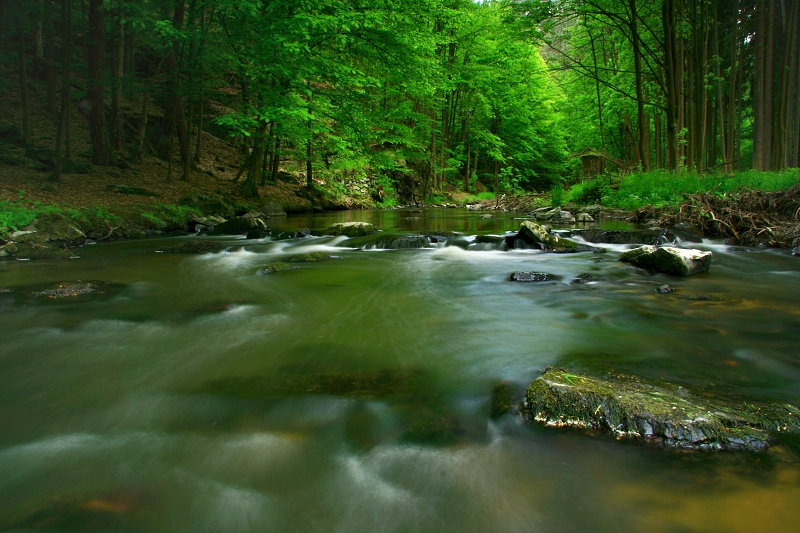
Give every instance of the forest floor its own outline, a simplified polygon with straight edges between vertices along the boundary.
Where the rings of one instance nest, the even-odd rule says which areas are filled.
[[[176,146],[172,165],[156,156],[152,147],[146,141],[139,160],[133,162],[129,159],[119,166],[90,165],[92,152],[87,118],[78,112],[76,104],[71,106],[70,159],[74,162],[88,167],[88,173],[62,175],[58,183],[46,182],[51,170],[26,156],[26,150],[14,138],[22,129],[22,114],[17,86],[13,85],[0,93],[0,131],[8,130],[0,135],[0,201],[14,202],[30,205],[41,205],[80,208],[103,206],[163,204],[176,205],[183,199],[199,195],[224,197],[234,205],[253,201],[242,195],[240,182],[234,181],[244,158],[239,148],[206,132],[202,134],[201,161],[190,169],[188,180],[181,180],[182,171]],[[58,121],[45,111],[44,95],[39,91],[31,91],[31,130],[32,142],[37,151],[49,151],[54,148]],[[260,197],[278,202],[288,210],[302,211],[311,209],[311,201],[294,193],[305,185],[304,176],[283,172],[284,180],[288,176],[295,178],[259,187]],[[147,121],[161,121],[161,110],[151,104]],[[123,112],[140,120],[141,115],[139,110],[123,106]],[[150,195],[125,193],[126,187],[148,191]],[[129,127],[125,133],[132,139],[134,134]],[[196,139],[193,135],[193,150]]]

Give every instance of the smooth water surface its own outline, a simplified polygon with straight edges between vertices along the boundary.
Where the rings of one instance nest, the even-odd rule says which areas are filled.
[[[8,295],[0,295],[0,530],[219,532],[616,532],[795,531],[800,505],[800,461],[796,450],[780,446],[761,454],[676,453],[563,430],[531,426],[513,415],[489,419],[490,390],[501,379],[515,383],[521,391],[548,364],[592,365],[680,382],[704,393],[800,404],[800,260],[774,250],[733,251],[722,243],[695,245],[715,252],[711,272],[683,279],[654,276],[617,261],[622,246],[610,246],[607,254],[554,255],[531,251],[505,251],[472,241],[475,234],[500,234],[518,228],[519,215],[453,210],[343,212],[272,220],[278,229],[323,228],[333,222],[364,219],[392,232],[457,231],[466,235],[459,244],[422,250],[364,251],[347,248],[347,239],[318,237],[276,242],[225,238],[226,251],[196,256],[153,253],[176,238],[120,242],[83,247],[78,261],[0,262],[0,287],[65,280],[105,280],[127,284],[119,295],[80,302],[16,302]],[[383,371],[419,375],[426,389],[422,403],[302,393],[270,398],[208,392],[224,378],[263,378],[277,382],[330,373],[361,375]],[[405,437],[420,410],[456,429],[454,440],[427,443]],[[314,250],[336,256],[286,273],[257,274],[267,263]],[[561,281],[541,284],[509,282],[509,274],[522,269],[561,275]],[[674,294],[657,294],[653,288],[664,282],[677,288]],[[588,283],[572,283],[579,274],[592,274]]]

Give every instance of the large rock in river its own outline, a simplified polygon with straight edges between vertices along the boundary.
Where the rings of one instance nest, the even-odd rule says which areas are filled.
[[[620,256],[620,261],[627,262],[635,266],[654,270],[658,272],[674,276],[687,276],[710,270],[712,252],[693,249],[682,249],[671,247],[658,247],[650,245],[647,245],[625,252]]]
[[[520,225],[520,229],[518,234],[506,237],[506,242],[509,248],[513,249],[528,248],[537,248],[545,251],[559,253],[571,253],[587,251],[598,252],[604,252],[604,249],[580,244],[560,237],[551,233],[548,228],[533,221],[523,221]]]
[[[331,225],[325,230],[324,234],[337,236],[340,235],[344,235],[348,237],[358,237],[378,232],[372,224],[364,222],[346,222]]]
[[[784,435],[800,436],[800,410],[793,406],[773,404],[760,406],[741,404],[733,407],[695,395],[684,388],[673,384],[649,382],[643,379],[630,376],[573,374],[562,369],[550,368],[532,382],[526,393],[524,412],[528,419],[551,426],[585,428],[610,432],[619,438],[644,441],[670,448],[714,450],[763,450],[774,440]]]

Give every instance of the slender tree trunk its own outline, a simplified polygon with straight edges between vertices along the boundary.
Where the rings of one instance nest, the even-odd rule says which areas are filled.
[[[71,0],[61,0],[62,40],[62,86],[60,116],[55,145],[55,155],[56,159],[55,170],[47,179],[47,181],[54,182],[58,182],[62,171],[63,163],[61,152],[63,141],[68,138],[70,103],[70,70],[71,48]],[[68,140],[66,141],[67,147],[69,146]]]
[[[182,166],[187,169],[189,157],[188,149],[189,145],[183,111],[183,101],[179,81],[174,80],[174,74],[177,64],[177,57],[180,49],[177,41],[170,50],[165,61],[165,70],[170,80],[166,85],[167,97],[167,103],[165,107],[162,128],[164,135],[174,131],[177,133],[179,146],[181,153]],[[185,18],[185,0],[177,0],[173,20],[173,26],[177,29],[182,29]],[[168,157],[164,152],[162,147],[162,157]],[[188,175],[184,175],[184,179],[188,179]]]
[[[306,148],[306,187],[310,189],[314,188],[313,179],[313,141],[314,137],[313,126],[313,119],[310,119],[308,125],[309,131],[309,135]],[[309,108],[309,115],[311,112]]]
[[[112,102],[112,125],[114,144],[114,149],[118,151],[124,151],[124,117],[121,109],[122,99],[122,83],[124,71],[125,58],[124,54],[125,50],[125,30],[123,21],[124,17],[123,9],[120,4],[116,14],[115,27],[116,37],[114,43],[114,59],[113,64],[114,68]]]
[[[726,147],[726,131],[724,119],[723,93],[721,68],[720,64],[722,57],[720,52],[718,31],[719,19],[718,11],[715,5],[714,18],[714,36],[715,58],[715,68],[717,80],[717,104],[719,115],[719,131],[722,156],[723,163],[722,168],[724,173],[728,174],[732,172],[732,168],[730,168],[730,162],[726,156],[727,152]],[[731,66],[732,77],[734,77],[735,65]],[[712,136],[716,130],[712,128]],[[716,163],[713,160],[712,164]]]
[[[642,74],[642,58],[640,38],[638,28],[638,15],[637,11],[636,0],[629,0],[631,41],[633,46],[635,71],[635,80],[637,104],[637,142],[638,158],[644,171],[650,171],[650,149],[648,140],[649,136],[649,123],[644,107],[643,75]]]
[[[58,116],[57,91],[57,72],[55,66],[55,38],[56,30],[51,11],[51,9],[46,9],[45,26],[45,37],[44,50],[46,97],[46,109],[48,114],[54,118]]]
[[[18,54],[20,73],[19,77],[20,85],[20,97],[22,110],[23,130],[23,143],[26,147],[32,145],[30,122],[30,114],[28,88],[27,63],[25,46],[24,29],[21,19],[17,18],[16,24],[18,33]]]
[[[764,125],[763,132],[764,136],[763,143],[763,170],[769,170],[772,166],[772,152],[773,140],[772,136],[773,130],[772,126],[774,118],[774,58],[775,10],[775,0],[769,0],[768,17],[766,38],[767,38],[765,53],[764,86]]]
[[[466,169],[463,181],[463,188],[464,192],[469,192],[470,179],[471,159],[471,115],[467,120],[467,156]]]
[[[602,107],[600,88],[599,74],[596,50],[595,39],[585,22],[589,36],[592,53],[594,72],[595,89],[596,95],[599,129],[601,140],[601,149],[603,154],[606,154],[606,147],[604,129]]]
[[[89,11],[89,25],[90,31],[87,55],[88,63],[88,78],[89,124],[93,152],[92,163],[99,165],[110,165],[111,157],[106,129],[104,107],[104,92],[102,84],[104,57],[104,17],[102,0],[90,0]]]
[[[675,8],[673,0],[664,0],[662,4],[662,24],[664,36],[665,57],[666,113],[666,125],[667,167],[670,172],[678,171],[678,141],[677,137],[678,103],[678,87],[676,57],[677,37],[675,23]]]
[[[139,161],[141,158],[141,150],[145,139],[148,116],[148,110],[149,94],[146,92],[142,92],[141,122],[139,129],[134,157]]]

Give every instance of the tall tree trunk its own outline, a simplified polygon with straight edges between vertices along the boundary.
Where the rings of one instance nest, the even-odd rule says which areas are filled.
[[[306,152],[306,187],[310,189],[314,188],[313,179],[313,121],[309,120],[309,137],[307,141]]]
[[[90,33],[87,53],[88,65],[88,83],[89,119],[90,133],[93,152],[92,163],[99,165],[110,165],[111,157],[106,129],[104,107],[104,93],[102,84],[104,57],[104,17],[102,0],[90,0],[89,11],[89,23]]]
[[[636,0],[629,0],[631,41],[633,46],[635,71],[635,80],[637,104],[637,142],[638,158],[644,171],[650,171],[649,121],[645,112],[644,105],[643,77],[642,72],[642,58],[640,38],[638,28],[638,16]]]
[[[23,143],[26,147],[32,145],[30,123],[30,114],[28,88],[27,63],[25,45],[24,30],[22,21],[19,17],[16,22],[18,34],[18,54],[20,73],[19,77],[20,87],[20,97],[22,110],[23,130]]]
[[[730,167],[730,163],[726,156],[726,135],[723,99],[722,78],[720,62],[722,61],[719,44],[718,25],[720,24],[718,11],[715,4],[714,18],[713,22],[714,26],[715,69],[717,81],[717,105],[719,116],[719,130],[721,150],[723,163],[722,168],[724,173],[729,174],[732,170]],[[731,68],[733,73],[735,70],[735,64]],[[715,129],[712,129],[711,134],[715,135]],[[715,164],[716,152],[712,164]]]
[[[164,117],[162,125],[162,133],[170,136],[166,145],[170,145],[172,132],[177,133],[182,165],[184,169],[188,168],[189,153],[188,152],[189,146],[183,110],[183,101],[179,83],[174,78],[179,48],[177,41],[170,50],[165,60],[165,68],[167,75],[171,78],[166,87],[167,97],[167,103],[164,110]],[[177,0],[173,18],[173,26],[179,30],[183,27],[185,16],[185,0]],[[163,158],[171,157],[171,153],[166,155],[163,142],[161,154]],[[182,178],[188,179],[186,172]]]
[[[56,29],[51,10],[48,6],[45,11],[45,22],[44,29],[45,33],[44,44],[44,50],[46,97],[46,109],[48,114],[55,119],[58,115],[57,92],[57,73],[55,65],[55,53],[56,55],[55,42]],[[53,3],[49,0],[48,3]]]
[[[775,24],[775,0],[770,0],[767,16],[768,17],[766,37],[767,39],[765,53],[764,84],[764,109],[763,170],[769,170],[772,166],[772,152],[773,140],[772,136],[773,130],[772,126],[774,118],[774,58],[775,48],[774,44]]]
[[[61,0],[62,42],[62,80],[61,103],[59,124],[56,137],[55,150],[56,163],[54,172],[47,179],[47,181],[54,182],[58,182],[61,174],[63,163],[61,151],[65,138],[68,138],[70,103],[70,78],[71,40],[71,0]],[[68,139],[66,144],[69,145]]]
[[[677,133],[679,81],[676,79],[677,63],[676,51],[677,45],[676,20],[675,6],[673,0],[663,0],[662,7],[662,24],[664,36],[665,58],[665,70],[666,102],[665,108],[666,120],[667,167],[670,172],[675,172],[678,168],[678,144]]]
[[[122,83],[124,71],[125,59],[125,40],[124,15],[121,3],[117,10],[115,24],[114,57],[113,65],[114,69],[112,99],[111,103],[112,111],[112,127],[114,143],[114,149],[118,151],[124,151],[124,117],[121,109],[122,99]]]

